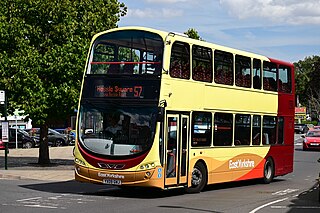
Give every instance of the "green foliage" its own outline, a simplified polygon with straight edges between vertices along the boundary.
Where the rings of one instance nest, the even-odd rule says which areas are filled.
[[[296,63],[294,63],[295,67],[295,77],[296,89],[296,93],[299,97],[299,100],[302,106],[306,106],[311,107],[314,112],[319,115],[320,111],[320,89],[319,85],[320,79],[320,56],[310,56],[312,57],[307,57],[303,60],[301,60]]]
[[[93,35],[101,31],[116,27],[120,17],[126,14],[127,8],[116,0],[50,0],[45,1],[39,0],[1,0],[0,5],[0,90],[5,90],[8,97],[8,109],[9,113],[16,109],[25,111],[36,125],[41,125],[39,157],[39,164],[50,164],[48,149],[47,130],[49,122],[57,119],[65,119],[73,112],[77,105],[85,61],[90,41]]]
[[[199,40],[204,41],[200,36],[197,31],[198,30],[196,30],[193,28],[189,28],[188,31],[184,32],[184,34],[185,34],[190,38],[196,39]]]
[[[120,17],[126,14],[127,8],[116,0],[95,0],[91,1],[81,0],[53,0],[49,1],[33,0],[1,0],[0,6],[0,88],[6,90],[9,98],[9,112],[15,109],[24,110],[36,125],[42,125],[54,118],[65,118],[73,112],[77,105],[82,76],[87,52],[92,36],[98,32],[116,27]]]

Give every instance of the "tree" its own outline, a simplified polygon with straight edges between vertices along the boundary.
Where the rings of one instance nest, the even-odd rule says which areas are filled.
[[[190,38],[196,39],[199,40],[204,41],[199,35],[197,31],[193,28],[189,28],[188,31],[184,32],[184,34],[188,36]]]
[[[299,96],[299,100],[302,105],[305,106],[311,107],[312,111],[314,111],[318,116],[320,113],[320,89],[318,85],[320,80],[320,56],[313,56],[311,57],[307,57],[303,60],[301,60],[296,63],[294,63],[295,67],[296,94]]]
[[[33,124],[40,126],[41,130],[40,137],[39,164],[46,164],[50,163],[47,135],[48,125],[52,119],[63,118],[73,112],[77,105],[82,76],[88,49],[92,36],[98,32],[116,27],[120,17],[126,14],[127,8],[116,0],[66,0],[62,1],[58,0],[45,1],[37,0],[2,0],[0,6],[0,88],[5,88],[8,94],[9,112],[15,109],[23,110],[33,120]]]

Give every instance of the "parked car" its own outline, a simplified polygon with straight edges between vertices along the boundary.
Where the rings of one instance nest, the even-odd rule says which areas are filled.
[[[313,149],[318,150],[320,150],[320,130],[309,130],[306,135],[301,136],[304,138],[303,145],[303,150]]]
[[[56,131],[52,129],[48,128],[48,145],[51,146],[64,146],[68,145],[68,140],[67,136]],[[33,136],[35,139],[39,140],[40,134],[40,128],[33,128],[29,130],[29,134]]]
[[[309,126],[306,124],[294,124],[294,129],[296,133],[307,133],[309,129]]]
[[[16,148],[16,129],[17,131],[17,140],[18,148],[32,148],[39,145],[39,144],[36,139],[33,138],[29,136],[29,134],[25,131],[21,129],[11,128],[9,128],[9,138],[8,147],[11,148]],[[5,149],[5,145],[1,139],[0,142],[0,149]],[[0,128],[0,140],[2,137],[2,128]]]

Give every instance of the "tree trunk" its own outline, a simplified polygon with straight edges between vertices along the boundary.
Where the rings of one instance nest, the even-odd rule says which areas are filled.
[[[41,166],[42,165],[50,164],[49,152],[48,141],[48,128],[47,124],[44,124],[40,126],[40,139],[39,156],[38,162]]]

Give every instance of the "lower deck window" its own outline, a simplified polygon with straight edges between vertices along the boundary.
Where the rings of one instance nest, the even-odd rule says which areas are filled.
[[[263,145],[274,144],[276,143],[276,125],[277,127],[276,118],[275,116],[264,116],[263,119],[263,135],[262,139]]]
[[[229,113],[215,113],[214,118],[214,138],[213,145],[216,146],[231,146],[232,144],[233,123],[233,115]]]
[[[193,112],[192,117],[192,146],[209,146],[211,145],[212,131],[212,114],[207,112]]]
[[[243,115],[237,114],[235,117],[235,136],[234,145],[250,145],[250,141],[251,123],[251,116],[249,115]]]

